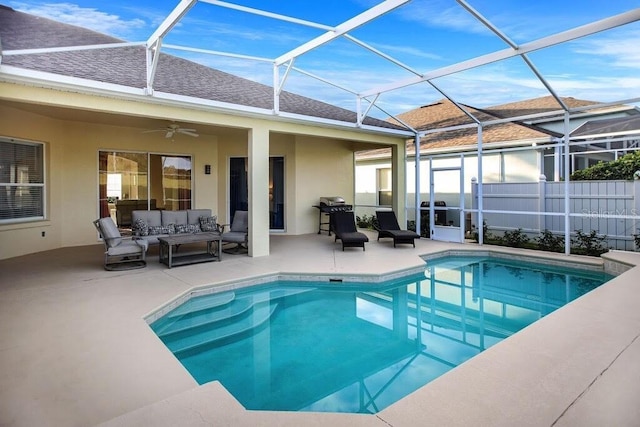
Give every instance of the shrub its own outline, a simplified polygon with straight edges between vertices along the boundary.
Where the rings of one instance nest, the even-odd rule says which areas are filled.
[[[359,228],[369,229],[371,230],[376,229],[377,223],[377,218],[373,215],[366,215],[366,214],[361,217],[360,216],[356,216],[356,223]]]
[[[640,249],[640,229],[638,234],[634,234],[632,235],[634,239],[635,247],[636,249]]]
[[[629,180],[634,179],[634,173],[640,169],[640,151],[636,151],[625,155],[614,161],[608,162],[600,162],[593,166],[588,168],[576,171],[571,176],[571,180]]]
[[[606,239],[606,235],[602,236],[598,236],[597,231],[592,229],[588,235],[580,230],[576,230],[576,237],[571,241],[575,246],[572,251],[577,254],[580,254],[592,256],[598,256],[607,251],[607,248],[602,244]]]
[[[540,250],[548,251],[553,252],[564,252],[564,237],[560,236],[556,236],[550,231],[545,229],[539,236],[535,238],[536,243],[537,243]]]
[[[504,231],[503,239],[506,245],[512,247],[524,247],[530,240],[528,236],[523,232],[521,228],[510,231]]]

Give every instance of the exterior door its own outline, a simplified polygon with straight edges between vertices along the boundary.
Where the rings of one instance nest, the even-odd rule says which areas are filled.
[[[270,223],[270,230],[275,231],[283,231],[285,228],[285,220],[284,216],[285,206],[285,194],[284,157],[274,157],[269,158],[269,189]],[[248,210],[248,159],[245,157],[234,157],[230,159],[229,199],[230,217],[232,219],[236,210]]]
[[[464,214],[464,176],[462,167],[454,167],[430,168],[430,186],[429,221],[430,235],[431,239],[436,240],[452,242],[464,242],[465,227]],[[435,218],[440,218],[437,222]]]

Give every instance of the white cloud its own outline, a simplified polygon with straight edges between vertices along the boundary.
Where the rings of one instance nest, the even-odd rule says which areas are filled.
[[[630,30],[607,37],[599,37],[595,39],[588,39],[575,44],[575,52],[582,55],[595,56],[604,58],[609,67],[633,68],[636,69],[640,68],[640,30]]]
[[[456,5],[450,6],[451,2],[440,0],[415,0],[410,3],[399,10],[400,17],[406,20],[426,24],[433,27],[446,28],[468,33],[481,34],[488,34],[488,30],[467,12],[462,8]]]
[[[131,19],[127,20],[117,15],[102,12],[94,8],[86,8],[70,3],[44,3],[36,4],[17,2],[11,2],[13,8],[19,11],[47,18],[61,22],[86,28],[103,33],[122,38],[132,35],[138,30],[146,27],[146,23],[141,19]]]

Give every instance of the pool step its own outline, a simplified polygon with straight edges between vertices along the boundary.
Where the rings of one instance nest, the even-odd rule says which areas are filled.
[[[228,298],[226,304],[221,303],[225,300],[220,298],[214,303],[207,297],[202,297],[203,301],[198,300],[191,304],[187,303],[170,313],[171,317],[164,318],[151,325],[155,333],[166,343],[173,341],[189,340],[192,335],[198,336],[217,329],[221,330],[234,322],[242,323],[245,317],[252,317],[256,307],[265,303],[273,302],[285,297],[307,292],[313,289],[308,287],[300,288],[292,287],[268,289],[252,296],[246,295],[236,296],[232,299]],[[187,306],[195,307],[196,311],[192,313]],[[180,315],[175,317],[175,312],[179,310]],[[207,305],[211,306],[205,309]]]
[[[221,340],[230,338],[237,335],[250,331],[262,325],[267,322],[275,311],[278,304],[266,301],[254,305],[250,315],[243,317],[232,323],[216,328],[202,330],[198,333],[183,336],[175,341],[171,339],[162,339],[165,344],[177,357],[184,356],[189,353],[201,351]]]
[[[193,313],[204,310],[208,310],[223,306],[229,303],[235,299],[235,292],[227,292],[220,294],[213,294],[192,299],[181,305],[167,314],[168,318],[180,317],[186,314]]]
[[[163,339],[192,330],[197,334],[197,329],[208,328],[206,329],[215,328],[217,323],[228,321],[240,316],[252,309],[256,302],[261,302],[265,300],[255,301],[248,298],[238,298],[222,310],[208,311],[200,311],[192,315],[188,314],[176,319],[172,323],[165,326],[160,330],[155,331],[158,336]]]

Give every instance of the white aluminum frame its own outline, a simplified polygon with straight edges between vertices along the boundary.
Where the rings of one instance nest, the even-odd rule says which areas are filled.
[[[218,0],[181,0],[145,42],[117,43],[105,45],[73,46],[58,48],[0,51],[0,80],[74,90],[94,94],[116,94],[125,99],[144,99],[163,104],[180,105],[252,116],[299,123],[313,123],[334,127],[358,128],[370,132],[414,138],[416,146],[416,209],[419,205],[420,183],[420,157],[419,142],[422,137],[431,133],[473,127],[478,129],[477,151],[479,176],[479,192],[478,219],[482,225],[482,176],[483,126],[507,122],[564,116],[564,135],[561,145],[565,153],[569,153],[570,140],[569,121],[571,117],[597,108],[640,101],[640,96],[613,103],[607,103],[572,109],[565,105],[552,86],[526,54],[640,21],[640,8],[635,9],[519,45],[506,36],[498,27],[472,7],[467,0],[455,0],[464,10],[503,41],[509,47],[464,61],[422,73],[404,64],[390,55],[352,36],[351,32],[406,4],[411,0],[385,0],[335,27]],[[238,58],[273,63],[273,110],[256,108],[154,91],[153,84],[160,54],[162,48]],[[323,30],[323,34],[275,58],[261,58],[226,52],[172,45],[163,46],[163,39],[188,13],[198,2]],[[469,111],[435,84],[435,79],[515,57],[519,57],[561,107],[559,111],[482,122]],[[23,55],[80,50],[112,48],[144,45],[147,52],[146,87],[142,89],[64,76],[2,65],[2,56]],[[327,79],[294,66],[295,59],[340,37],[344,38],[415,76],[359,92],[334,83]],[[380,95],[420,83],[427,83],[449,100],[475,123],[442,129],[430,129],[419,132],[396,119],[406,127],[405,131],[364,125],[364,119],[373,107],[387,114],[377,103]],[[279,97],[292,70],[301,73],[354,95],[357,117],[355,124],[283,112],[279,108]],[[569,254],[569,195],[565,193],[565,241],[567,245],[565,252]],[[569,176],[570,156],[564,156],[564,175]],[[284,75],[280,77],[280,66],[287,66]]]

